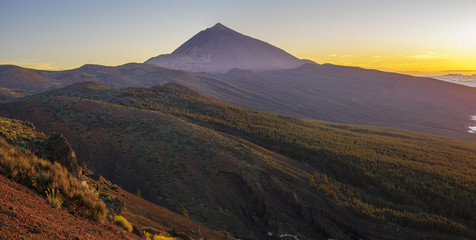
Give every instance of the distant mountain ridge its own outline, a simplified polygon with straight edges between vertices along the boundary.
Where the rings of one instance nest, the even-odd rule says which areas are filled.
[[[0,102],[12,101],[17,98],[58,88],[85,81],[94,81],[113,88],[132,87],[151,87],[158,84],[175,83],[182,85],[196,92],[220,101],[256,110],[270,111],[302,118],[336,122],[391,127],[475,141],[476,134],[468,131],[468,127],[474,127],[474,122],[468,118],[476,114],[476,88],[464,86],[429,78],[406,75],[375,70],[329,64],[320,64],[298,59],[282,50],[262,41],[243,35],[220,24],[200,32],[172,53],[150,59],[145,63],[155,63],[163,67],[150,64],[130,63],[114,67],[88,64],[76,69],[61,71],[52,71],[28,69],[10,65],[0,65]],[[176,69],[207,72],[194,73]]]
[[[264,70],[287,69],[294,68],[312,61],[306,60],[301,60],[282,50],[263,41],[239,33],[217,22],[216,25],[200,32],[187,41],[170,54],[164,54],[149,59],[145,63],[159,66],[167,68],[195,72],[225,72],[231,69],[236,68],[261,71]]]
[[[14,65],[0,65],[0,87],[5,88],[12,90],[16,90],[20,89],[24,91],[34,92],[41,91],[45,91],[60,87],[62,86],[56,82],[48,77],[26,68],[19,67]]]
[[[83,81],[95,81],[114,88],[131,87],[150,87],[157,84],[178,83],[196,92],[221,101],[247,108],[274,112],[303,118],[339,122],[391,127],[475,141],[476,134],[467,133],[468,126],[474,126],[474,122],[468,117],[475,115],[476,103],[476,88],[469,87],[433,79],[367,69],[326,64],[304,64],[297,68],[256,72],[234,68],[223,74],[192,73],[179,70],[173,70],[148,64],[130,63],[114,67],[95,65],[85,65],[79,68],[65,71],[51,71],[27,69],[14,66],[8,66],[4,68],[18,68],[15,72],[23,73],[0,81],[0,101],[6,102],[35,93],[44,92],[44,76],[51,84],[46,89],[62,87]],[[15,79],[30,79],[30,84],[20,85],[13,91],[8,84],[15,83]],[[28,78],[28,76],[40,76],[37,78]],[[91,83],[93,88],[98,87]]]

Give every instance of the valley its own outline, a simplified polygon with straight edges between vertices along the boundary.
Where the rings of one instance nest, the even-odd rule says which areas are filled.
[[[0,111],[3,115],[30,121],[46,132],[62,132],[70,141],[78,156],[96,171],[132,193],[139,189],[145,198],[177,212],[179,202],[188,209],[192,219],[214,228],[226,229],[239,238],[253,239],[265,237],[267,231],[282,233],[299,233],[301,239],[325,237],[351,238],[358,236],[379,239],[385,233],[375,228],[364,227],[376,220],[377,227],[390,222],[417,229],[430,229],[452,233],[473,234],[470,226],[474,223],[474,216],[468,208],[473,209],[474,193],[475,143],[398,130],[306,120],[270,113],[249,110],[225,104],[198,94],[177,84],[142,88],[113,89],[97,83],[85,82],[49,92],[21,101],[0,105]],[[423,235],[413,230],[402,231],[400,238]],[[228,226],[216,219],[227,219]]]

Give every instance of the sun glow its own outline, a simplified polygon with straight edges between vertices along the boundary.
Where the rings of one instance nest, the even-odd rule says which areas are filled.
[[[296,54],[298,57],[312,60],[320,64],[329,63],[340,65],[356,66],[365,68],[404,73],[414,75],[443,74],[453,73],[468,74],[472,74],[476,73],[476,55],[462,54],[458,52],[447,52],[435,50],[429,50],[427,51],[397,52],[379,52],[373,54],[358,52],[319,52],[300,54]]]
[[[111,8],[106,4],[88,4],[83,1],[68,4],[38,3],[25,4],[15,1],[3,4],[0,10],[0,28],[2,32],[0,39],[0,62],[28,67],[59,70],[75,68],[88,63],[113,66],[131,62],[142,62],[153,56],[169,53],[198,31],[219,21],[242,33],[270,43],[298,57],[312,60],[318,63],[330,63],[399,72],[437,72],[449,70],[476,70],[476,0],[446,1],[432,1],[431,6],[425,1],[348,1],[311,1],[301,4],[292,1],[269,4],[253,1],[241,1],[222,5],[209,1],[202,1],[188,8],[174,2],[166,3],[142,4],[123,2]],[[79,13],[91,11],[87,16]],[[202,7],[199,12],[193,7]]]

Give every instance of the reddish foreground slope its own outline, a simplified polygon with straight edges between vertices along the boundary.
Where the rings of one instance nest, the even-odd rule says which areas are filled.
[[[124,230],[108,221],[101,223],[91,221],[79,216],[70,214],[65,208],[55,209],[49,205],[46,199],[33,192],[33,191],[17,183],[12,180],[0,175],[0,239],[142,239],[137,236]]]

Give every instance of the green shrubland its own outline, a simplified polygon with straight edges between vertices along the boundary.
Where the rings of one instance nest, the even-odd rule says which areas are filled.
[[[450,139],[400,130],[303,120],[276,114],[249,110],[225,104],[205,97],[185,89],[172,89],[162,86],[149,88],[131,88],[122,90],[121,97],[128,97],[133,107],[165,112],[220,131],[240,136],[262,146],[311,165],[316,169],[317,175],[310,175],[310,184],[335,199],[343,202],[358,215],[362,215],[378,221],[389,221],[420,229],[444,230],[451,232],[469,232],[476,223],[476,143]]]
[[[100,90],[82,95],[83,99],[122,105],[121,107],[138,108],[165,113],[181,118],[186,121],[248,140],[260,146],[300,161],[312,167],[316,173],[296,174],[306,180],[312,190],[322,192],[346,206],[357,215],[381,222],[394,222],[402,225],[424,230],[441,231],[475,234],[472,229],[476,229],[476,142],[465,141],[394,129],[305,120],[267,112],[254,111],[222,103],[183,88],[172,88],[165,86],[156,86],[149,88],[131,88],[108,90]],[[174,145],[190,146],[194,143],[174,143]],[[176,141],[172,134],[168,134],[168,141]],[[247,149],[234,149],[243,154]],[[97,121],[105,120],[98,117]],[[131,128],[132,124],[125,126]]]

